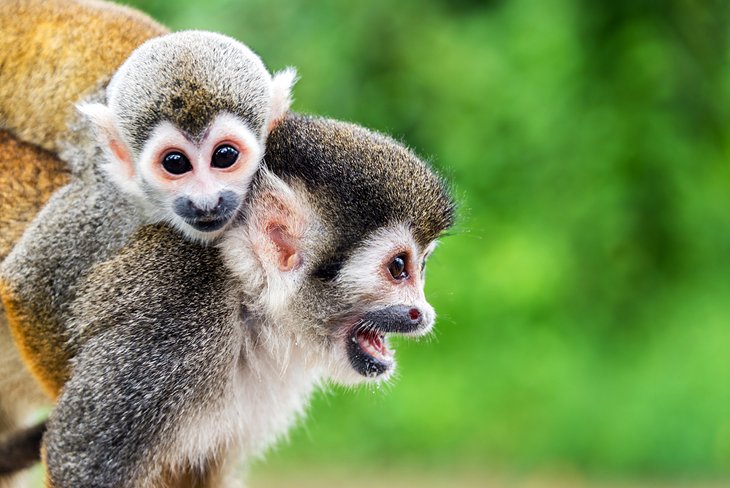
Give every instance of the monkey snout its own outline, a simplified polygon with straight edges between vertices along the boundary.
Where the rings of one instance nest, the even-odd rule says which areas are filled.
[[[415,332],[424,325],[424,316],[420,309],[416,307],[404,305],[395,305],[366,313],[363,319],[374,324],[377,330],[384,332],[404,333]]]
[[[218,201],[216,205],[216,210],[221,214],[231,214],[237,210],[241,202],[241,198],[236,194],[229,190],[227,190],[220,193]]]
[[[230,217],[236,210],[240,203],[240,199],[236,194],[231,191],[224,191],[219,194],[217,199],[213,199],[203,203],[198,203],[187,197],[179,197],[173,202],[174,211],[182,218],[188,220],[213,220]]]
[[[224,227],[229,220],[233,217],[240,204],[241,198],[231,191],[223,191],[216,198],[202,204],[198,203],[187,197],[179,197],[173,201],[173,211],[185,221],[189,225],[201,232],[211,232],[219,230]]]

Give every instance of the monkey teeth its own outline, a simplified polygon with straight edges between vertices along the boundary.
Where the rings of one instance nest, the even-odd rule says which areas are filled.
[[[389,362],[392,358],[392,351],[387,348],[384,335],[374,331],[364,331],[356,333],[357,341],[361,349],[366,353],[376,359],[383,362]]]

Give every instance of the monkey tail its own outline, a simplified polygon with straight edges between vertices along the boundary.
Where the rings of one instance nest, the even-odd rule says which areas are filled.
[[[46,430],[46,421],[36,425],[14,433],[4,439],[0,443],[0,478],[14,473],[29,467],[40,460],[41,447],[43,435]]]

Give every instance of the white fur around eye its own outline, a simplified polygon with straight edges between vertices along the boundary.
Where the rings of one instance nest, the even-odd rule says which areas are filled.
[[[366,238],[344,265],[338,277],[338,286],[350,293],[352,302],[366,303],[372,308],[401,304],[408,304],[419,308],[426,322],[432,324],[435,318],[435,311],[425,298],[423,287],[424,283],[420,271],[420,261],[425,253],[416,242],[407,223],[379,229]],[[389,259],[401,252],[406,252],[411,261],[410,268],[414,274],[408,282],[402,284],[394,284],[388,275],[387,266]],[[431,243],[426,249],[432,248],[435,244]],[[430,326],[421,332],[428,332]]]
[[[391,285],[387,282],[383,267],[388,258],[406,250],[410,256],[418,255],[418,247],[407,224],[401,224],[392,227],[379,229],[365,239],[359,247],[354,251],[352,256],[343,267],[339,275],[338,280],[343,287],[356,293],[367,294],[374,290],[386,291]]]
[[[198,150],[173,124],[167,121],[163,121],[156,126],[143,148],[137,159],[137,168],[139,177],[149,184],[154,186],[158,186],[158,175],[162,157],[167,150],[177,150],[183,153],[194,165],[197,158]]]
[[[253,175],[259,167],[264,151],[263,139],[257,138],[244,121],[234,115],[224,112],[215,117],[201,143],[200,152],[201,156],[200,165],[209,165],[214,152],[218,147],[224,144],[231,144],[239,150],[239,160],[236,164],[244,165],[236,170],[235,180],[229,182],[238,186],[247,188]]]

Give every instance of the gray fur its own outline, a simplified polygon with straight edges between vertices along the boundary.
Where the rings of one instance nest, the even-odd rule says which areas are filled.
[[[234,114],[248,123],[253,133],[264,137],[270,108],[271,92],[271,77],[259,57],[241,43],[223,35],[200,31],[186,31],[153,38],[136,49],[112,79],[108,91],[111,95],[109,105],[115,114],[123,137],[137,156],[154,128],[162,121],[169,121],[198,141],[214,116],[222,111]],[[200,51],[207,53],[201,57]]]
[[[167,227],[146,227],[132,237],[130,245],[115,257],[94,269],[90,279],[82,288],[69,327],[83,347],[74,360],[74,374],[65,387],[50,421],[46,443],[50,469],[56,486],[98,487],[145,486],[138,466],[152,466],[159,449],[173,436],[177,420],[188,417],[222,396],[225,381],[236,366],[240,352],[239,330],[230,321],[236,314],[240,302],[215,250],[191,244]],[[150,266],[140,269],[140,255]]]

